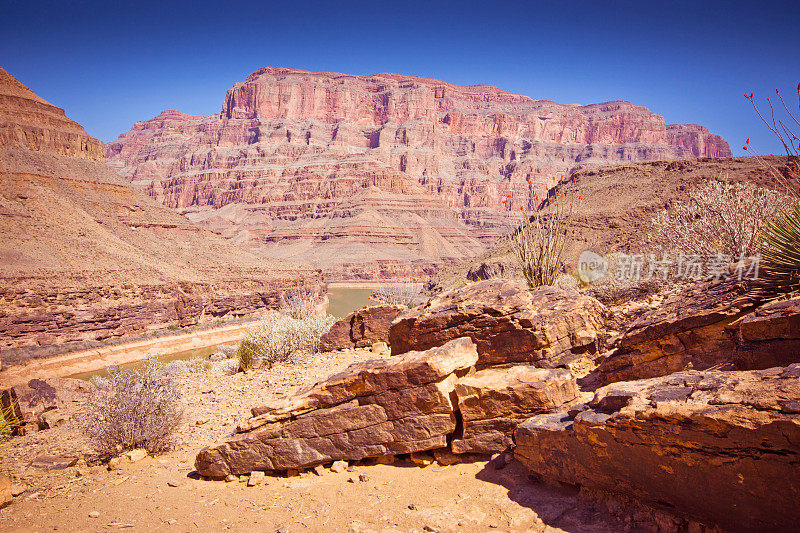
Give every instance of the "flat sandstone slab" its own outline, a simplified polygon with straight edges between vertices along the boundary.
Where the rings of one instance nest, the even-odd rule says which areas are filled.
[[[749,371],[686,371],[662,377],[613,384],[599,389],[590,403],[567,414],[548,414],[532,417],[515,429],[515,456],[532,471],[544,477],[597,490],[621,493],[655,507],[666,507],[677,514],[731,531],[787,530],[800,521],[800,379],[800,363],[786,367]]]

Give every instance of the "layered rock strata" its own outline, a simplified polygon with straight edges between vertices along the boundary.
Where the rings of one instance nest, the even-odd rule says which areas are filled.
[[[202,450],[197,456],[195,466],[201,475],[216,478],[262,470],[273,471],[307,468],[336,461],[438,450],[440,456],[452,441],[452,452],[492,453],[507,448],[514,427],[527,416],[559,407],[575,399],[577,391],[574,377],[565,369],[546,370],[523,366],[471,374],[479,357],[475,345],[469,338],[460,338],[424,352],[411,352],[398,356],[357,364],[286,401],[252,409],[253,417],[238,428],[238,435],[223,444]]]
[[[782,366],[800,361],[800,298],[778,301],[758,306],[748,292],[747,283],[732,278],[696,283],[672,294],[662,303],[639,317],[611,343],[614,347],[601,362],[594,374],[604,384],[666,375],[689,368],[700,370],[723,366],[727,369],[751,370]]]
[[[612,384],[598,390],[593,400],[581,409],[570,410],[570,414],[549,414],[533,417],[518,426],[514,434],[515,456],[533,472],[545,478],[626,497],[729,531],[789,531],[800,519],[800,508],[796,505],[800,492],[800,365],[753,371],[688,371],[651,379]]]
[[[585,354],[596,354],[607,311],[603,305],[590,297],[552,287],[545,287],[529,290],[525,282],[495,279],[476,282],[432,298],[425,304],[400,315],[391,326],[389,337],[392,354],[399,354],[411,350],[423,350],[462,336],[471,337],[478,347],[479,358],[478,365],[482,367],[512,363],[528,363],[540,367],[559,367]]]
[[[589,105],[562,105],[506,92],[489,85],[456,85],[433,79],[391,74],[360,76],[267,67],[258,70],[228,90],[220,112],[203,118],[171,110],[137,124],[106,147],[109,160],[121,173],[164,204],[180,210],[196,222],[273,257],[300,257],[324,268],[329,275],[372,277],[382,261],[415,261],[420,270],[434,263],[471,256],[494,243],[519,205],[531,206],[552,183],[549,177],[609,163],[659,159],[731,156],[727,142],[698,125],[666,125],[661,116],[623,100]]]
[[[512,444],[512,434],[517,425],[534,414],[552,411],[577,399],[579,392],[574,376],[568,369],[543,369],[525,365],[519,365],[506,368],[488,368],[459,379],[454,389],[458,400],[458,409],[462,422],[462,433],[450,443],[455,454],[503,452]]]
[[[253,313],[278,304],[282,287],[297,283],[319,284],[321,273],[307,266],[260,259],[148,198],[105,166],[101,142],[87,135],[81,126],[65,117],[64,111],[44,101],[4,70],[0,69],[0,296],[0,346],[4,348],[56,344],[71,341],[95,340],[174,324],[185,325],[212,318]]]
[[[320,346],[323,351],[330,351],[343,349],[368,347],[378,342],[389,342],[389,329],[393,320],[407,308],[403,306],[389,305],[377,305],[354,311],[334,324],[328,332],[321,337]]]

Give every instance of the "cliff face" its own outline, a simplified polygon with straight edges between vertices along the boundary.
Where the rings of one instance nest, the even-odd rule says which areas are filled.
[[[297,280],[309,283],[319,282],[319,271],[280,261],[267,261],[250,254],[142,194],[104,165],[103,143],[87,135],[81,126],[65,117],[64,111],[41,99],[4,70],[0,68],[0,348],[96,339],[178,323],[189,325],[205,318],[248,314],[278,302],[280,288]]]
[[[264,67],[227,91],[221,113],[202,118],[168,110],[152,120],[139,122],[107,147],[108,162],[159,202],[185,213],[189,218],[259,252],[278,257],[301,257],[323,267],[331,276],[368,276],[411,261],[420,266],[474,255],[493,243],[521,204],[528,205],[553,184],[551,177],[583,168],[630,161],[731,156],[727,142],[698,125],[666,125],[661,116],[625,101],[586,105],[562,105],[510,93],[488,85],[459,86],[432,79],[392,74],[357,76]]]

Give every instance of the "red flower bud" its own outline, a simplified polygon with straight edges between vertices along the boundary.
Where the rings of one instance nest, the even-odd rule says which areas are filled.
[[[741,147],[744,149],[742,150],[748,150],[748,147],[746,146]]]
[[[749,144],[750,140],[750,138],[747,138],[746,143],[747,144]]]
[[[775,90],[776,94],[779,94],[779,89],[776,88]]]

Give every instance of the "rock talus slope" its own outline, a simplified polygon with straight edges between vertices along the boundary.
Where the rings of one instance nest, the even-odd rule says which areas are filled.
[[[106,147],[110,164],[154,198],[227,237],[274,257],[296,257],[311,261],[335,277],[371,277],[381,273],[391,275],[408,269],[430,271],[430,265],[474,255],[494,243],[518,205],[529,205],[551,185],[549,176],[610,163],[659,159],[731,156],[727,142],[698,125],[666,125],[661,116],[623,100],[589,105],[563,105],[510,93],[488,85],[456,85],[433,79],[393,74],[360,76],[265,67],[228,90],[220,113],[204,117],[188,115],[173,110],[137,124]]]
[[[103,144],[86,134],[82,127],[65,116],[64,111],[43,100],[4,70],[0,69],[0,294],[0,347],[15,347],[97,339],[174,323],[189,324],[208,317],[251,313],[278,301],[280,288],[298,280],[310,283],[319,282],[320,271],[294,264],[258,258],[147,197],[104,165]]]

